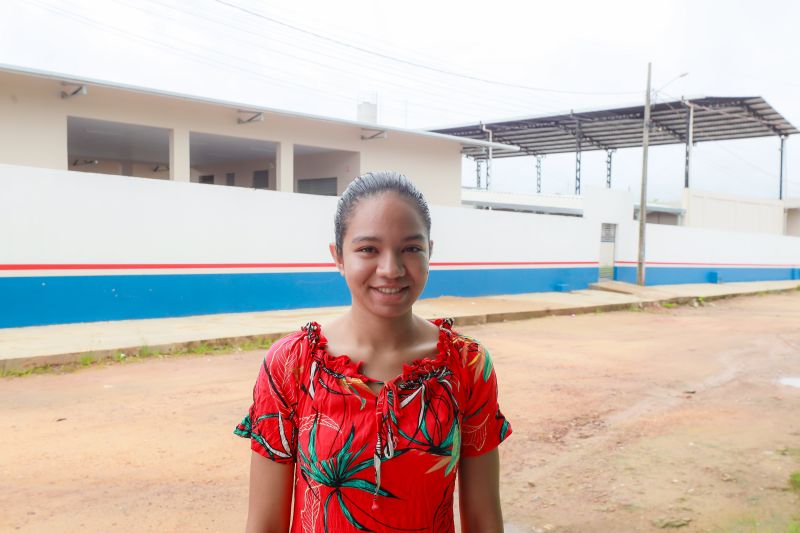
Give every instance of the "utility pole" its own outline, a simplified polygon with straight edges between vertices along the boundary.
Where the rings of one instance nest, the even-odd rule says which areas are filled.
[[[641,286],[645,286],[645,237],[647,212],[646,211],[647,189],[648,154],[650,123],[651,75],[651,63],[648,63],[644,114],[643,135],[643,154],[642,167],[641,190],[639,216],[639,235],[638,252],[637,275],[637,284]]]
[[[785,156],[785,144],[786,136],[781,134],[780,139],[780,157],[779,180],[779,200],[783,200],[784,192],[783,188],[784,180]]]

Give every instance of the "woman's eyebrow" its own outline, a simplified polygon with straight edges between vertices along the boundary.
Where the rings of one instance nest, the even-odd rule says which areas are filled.
[[[353,244],[364,242],[381,242],[382,239],[376,236],[366,235],[368,236],[359,236],[354,238],[351,242]],[[425,240],[424,235],[420,234],[414,234],[404,238],[404,241]]]
[[[378,241],[382,240],[375,236],[360,236],[353,239],[352,238],[351,244],[355,244],[363,242],[380,242]]]

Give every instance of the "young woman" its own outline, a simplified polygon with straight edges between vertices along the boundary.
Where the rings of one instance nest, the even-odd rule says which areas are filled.
[[[512,432],[497,403],[497,383],[489,353],[478,341],[452,330],[452,320],[440,319],[429,321],[412,314],[412,306],[425,288],[432,249],[430,211],[421,193],[404,176],[391,172],[374,172],[356,178],[340,198],[335,217],[335,240],[329,250],[352,295],[352,305],[345,314],[322,325],[312,322],[272,344],[260,368],[249,413],[234,431],[252,442],[247,532],[288,532],[312,532],[341,533],[361,531],[446,533],[454,531],[453,495],[458,472],[461,525],[464,532],[490,533],[503,531],[499,492],[499,463],[497,445]]]

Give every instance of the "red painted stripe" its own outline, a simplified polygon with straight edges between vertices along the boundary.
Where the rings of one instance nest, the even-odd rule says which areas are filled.
[[[0,265],[0,270],[94,270],[123,269],[200,269],[223,268],[276,268],[299,267],[334,267],[335,263],[228,263],[224,264],[214,263],[199,263],[197,264],[16,264]]]
[[[121,270],[128,269],[133,270],[156,269],[220,269],[273,268],[306,268],[335,267],[335,263],[199,263],[195,264],[0,264],[0,269],[5,271],[16,270],[20,271],[29,270]],[[430,266],[514,266],[537,265],[597,265],[597,262],[582,261],[573,261],[569,262],[432,262]]]
[[[786,264],[759,264],[737,263],[723,263],[699,262],[695,263],[691,262],[665,262],[647,261],[646,265],[678,265],[701,266],[727,266],[732,267],[736,266],[747,267],[787,267],[792,268],[798,265]],[[636,261],[615,261],[615,264],[630,264],[635,265],[639,263]]]
[[[430,266],[505,266],[528,265],[597,265],[597,262],[581,261],[573,261],[569,262],[564,261],[560,262],[431,262]]]

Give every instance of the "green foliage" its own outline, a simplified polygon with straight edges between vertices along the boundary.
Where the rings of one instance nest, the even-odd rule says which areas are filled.
[[[789,478],[789,483],[790,487],[794,490],[800,491],[800,471],[791,474]]]
[[[665,302],[661,302],[661,306],[665,308],[670,309],[677,307],[677,304],[673,302],[663,301]]]
[[[67,373],[83,368],[92,367],[104,362],[108,364],[127,363],[154,357],[218,354],[246,351],[266,350],[271,346],[272,341],[265,338],[251,338],[239,341],[221,342],[213,342],[203,341],[199,343],[191,343],[179,348],[164,350],[144,345],[127,353],[119,352],[104,355],[93,352],[80,355],[77,359],[69,363],[53,364],[39,364],[32,367],[21,369],[0,369],[0,377],[24,377],[35,374],[58,373]]]

